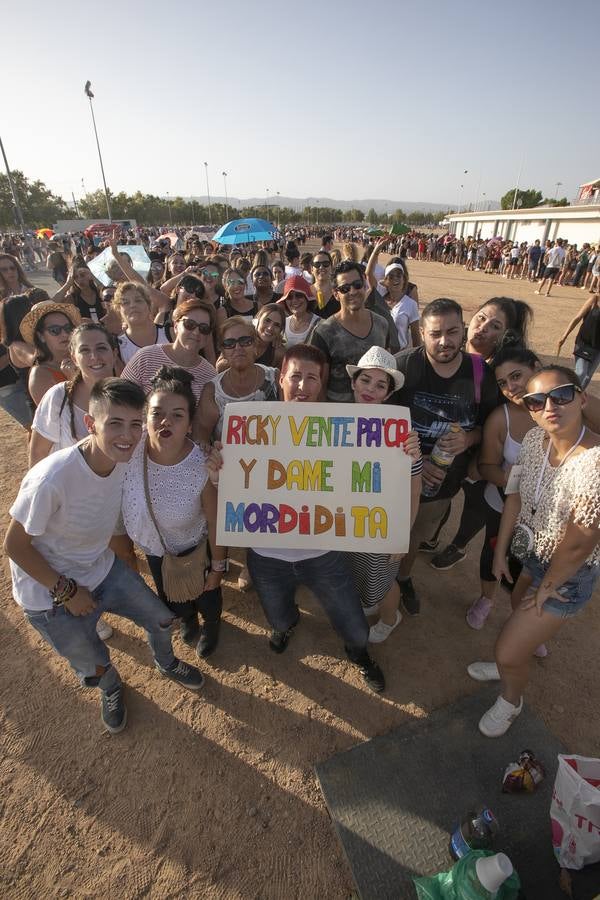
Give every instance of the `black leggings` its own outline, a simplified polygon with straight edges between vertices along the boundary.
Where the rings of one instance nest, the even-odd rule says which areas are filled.
[[[184,620],[194,619],[199,611],[206,623],[215,623],[219,621],[222,613],[222,592],[220,587],[212,590],[205,591],[193,600],[181,603],[171,602],[165,596],[161,569],[163,558],[146,554],[146,558],[155,584],[158,596],[175,615]]]

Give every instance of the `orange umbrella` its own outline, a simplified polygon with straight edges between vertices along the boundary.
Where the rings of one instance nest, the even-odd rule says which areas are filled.
[[[49,228],[41,228],[36,231],[36,235],[39,237],[44,237],[49,238],[53,236],[54,234],[53,230]]]

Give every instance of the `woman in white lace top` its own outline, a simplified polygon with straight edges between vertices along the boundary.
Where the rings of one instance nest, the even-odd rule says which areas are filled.
[[[198,643],[198,655],[207,656],[217,646],[220,618],[222,609],[221,580],[225,567],[225,549],[216,545],[216,489],[209,479],[206,456],[189,438],[195,406],[191,372],[163,365],[152,379],[147,410],[147,438],[140,441],[128,466],[123,489],[123,518],[128,534],[145,553],[159,596],[181,620],[182,639],[189,644]],[[208,538],[212,553],[211,570],[206,577],[203,591],[196,599],[182,603],[171,603],[165,595],[161,570],[165,548],[169,554],[181,556],[190,552]],[[146,454],[148,493],[153,510],[149,509],[144,480],[145,458]],[[203,630],[199,633],[198,612],[204,617]]]
[[[497,580],[504,576],[511,582],[507,559],[509,550],[523,562],[523,569],[513,591],[513,612],[498,638],[495,654],[502,685],[501,696],[480,720],[479,727],[485,736],[496,737],[506,732],[522,708],[522,693],[527,682],[530,659],[536,647],[553,637],[566,619],[579,613],[590,599],[600,568],[600,437],[584,426],[582,411],[587,399],[574,372],[561,366],[548,366],[541,369],[529,380],[523,400],[537,426],[526,434],[506,488],[507,495],[495,551],[493,570]]]

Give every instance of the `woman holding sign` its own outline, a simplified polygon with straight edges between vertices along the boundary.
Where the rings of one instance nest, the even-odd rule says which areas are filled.
[[[396,578],[400,558],[396,555],[373,553],[347,552],[345,556],[354,578],[366,615],[371,616],[379,612],[379,621],[370,627],[369,642],[376,643],[384,641],[402,620],[399,610],[400,590]],[[395,391],[401,389],[405,378],[397,369],[394,356],[380,347],[373,347],[354,365],[347,365],[346,369],[351,379],[355,403],[382,404]],[[413,460],[411,471],[411,526],[419,507],[422,463],[418,434],[413,431],[402,446],[404,452],[408,453]]]

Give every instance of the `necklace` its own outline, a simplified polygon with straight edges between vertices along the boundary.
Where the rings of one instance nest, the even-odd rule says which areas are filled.
[[[548,486],[547,484],[542,490],[542,483],[545,472],[548,465],[552,444],[549,438],[548,446],[536,485],[533,503],[531,507],[531,514],[535,515],[537,509],[542,495]],[[583,425],[577,440],[567,452],[555,469],[561,468],[575,450],[580,444],[583,439],[587,426]]]

